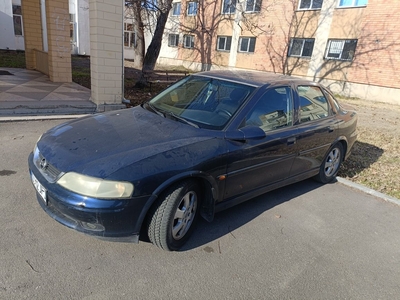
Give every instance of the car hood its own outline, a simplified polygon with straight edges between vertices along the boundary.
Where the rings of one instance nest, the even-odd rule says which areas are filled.
[[[169,150],[208,140],[213,138],[209,130],[199,129],[177,121],[164,118],[138,106],[134,108],[94,115],[68,122],[55,127],[44,134],[38,143],[38,149],[48,162],[62,172],[74,171],[83,174],[104,178],[118,170],[149,157]]]

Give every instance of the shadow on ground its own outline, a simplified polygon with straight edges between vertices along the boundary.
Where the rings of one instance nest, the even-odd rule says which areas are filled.
[[[299,196],[321,187],[321,184],[310,179],[289,186],[278,189],[255,198],[231,208],[216,214],[213,222],[209,223],[203,219],[200,219],[192,236],[180,251],[186,251],[203,246],[228,234],[232,234],[232,232],[250,222],[268,210]]]
[[[369,168],[373,163],[377,162],[382,155],[383,155],[384,151],[383,149],[371,144],[356,141],[352,149],[352,153],[346,161],[342,165],[338,173],[338,176],[351,178],[355,177],[364,170]]]

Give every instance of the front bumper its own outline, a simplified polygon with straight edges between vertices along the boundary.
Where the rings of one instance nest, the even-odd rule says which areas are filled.
[[[38,193],[36,193],[39,204],[47,214],[60,223],[77,231],[103,239],[124,242],[138,242],[141,225],[147,209],[150,205],[150,196],[135,197],[128,199],[96,199],[76,194],[63,188],[57,184],[48,182],[37,168],[33,162],[33,153],[29,157],[29,170],[47,191],[46,203]]]

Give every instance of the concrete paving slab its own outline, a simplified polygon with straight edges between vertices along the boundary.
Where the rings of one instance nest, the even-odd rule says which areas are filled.
[[[12,68],[0,68],[1,71],[8,72],[13,75],[0,75],[0,116],[49,115],[68,114],[87,114],[96,112],[97,107],[94,103],[90,101],[91,90],[74,83],[57,83],[51,82],[47,76],[39,72],[31,70]]]

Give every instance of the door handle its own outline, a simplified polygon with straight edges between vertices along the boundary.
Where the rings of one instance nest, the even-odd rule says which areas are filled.
[[[291,137],[287,139],[287,144],[288,146],[296,144],[296,137]]]

